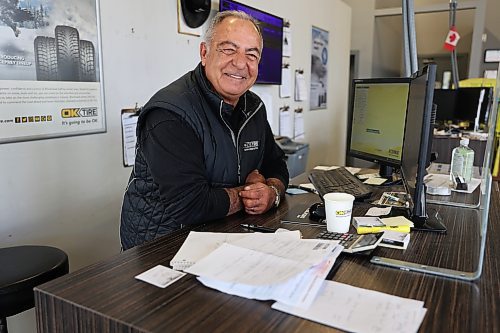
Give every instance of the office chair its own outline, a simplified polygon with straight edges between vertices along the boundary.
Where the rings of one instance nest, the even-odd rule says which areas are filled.
[[[54,279],[69,272],[69,264],[67,254],[59,249],[47,246],[13,246],[15,247],[0,248],[0,333],[7,333],[7,322],[6,318],[20,313],[33,307],[34,305],[34,295],[33,288],[39,285]]]

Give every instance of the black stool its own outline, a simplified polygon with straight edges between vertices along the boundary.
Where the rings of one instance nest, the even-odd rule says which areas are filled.
[[[34,295],[33,288],[58,277],[68,273],[69,269],[69,264],[67,254],[59,249],[47,246],[14,246],[16,247],[0,248],[0,333],[7,333],[7,323],[6,318],[10,316],[15,315],[31,308],[34,306]]]

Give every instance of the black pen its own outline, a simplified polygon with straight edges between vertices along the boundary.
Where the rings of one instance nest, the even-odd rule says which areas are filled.
[[[241,227],[251,230],[256,231],[269,233],[273,233],[277,230],[275,229],[258,225],[250,224],[241,224]]]

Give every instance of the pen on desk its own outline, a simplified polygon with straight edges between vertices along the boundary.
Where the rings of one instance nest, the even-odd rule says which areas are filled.
[[[386,197],[390,200],[402,203],[403,205],[405,202],[405,201],[396,196],[391,195],[386,193],[385,193],[382,195]]]
[[[251,230],[256,231],[262,232],[273,233],[277,230],[275,229],[258,225],[250,224],[241,224],[241,227]]]

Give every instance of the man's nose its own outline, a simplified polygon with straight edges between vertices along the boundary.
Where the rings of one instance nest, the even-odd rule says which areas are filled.
[[[248,60],[245,53],[243,52],[236,52],[232,59],[232,62],[235,67],[240,68],[244,68],[246,65]]]

